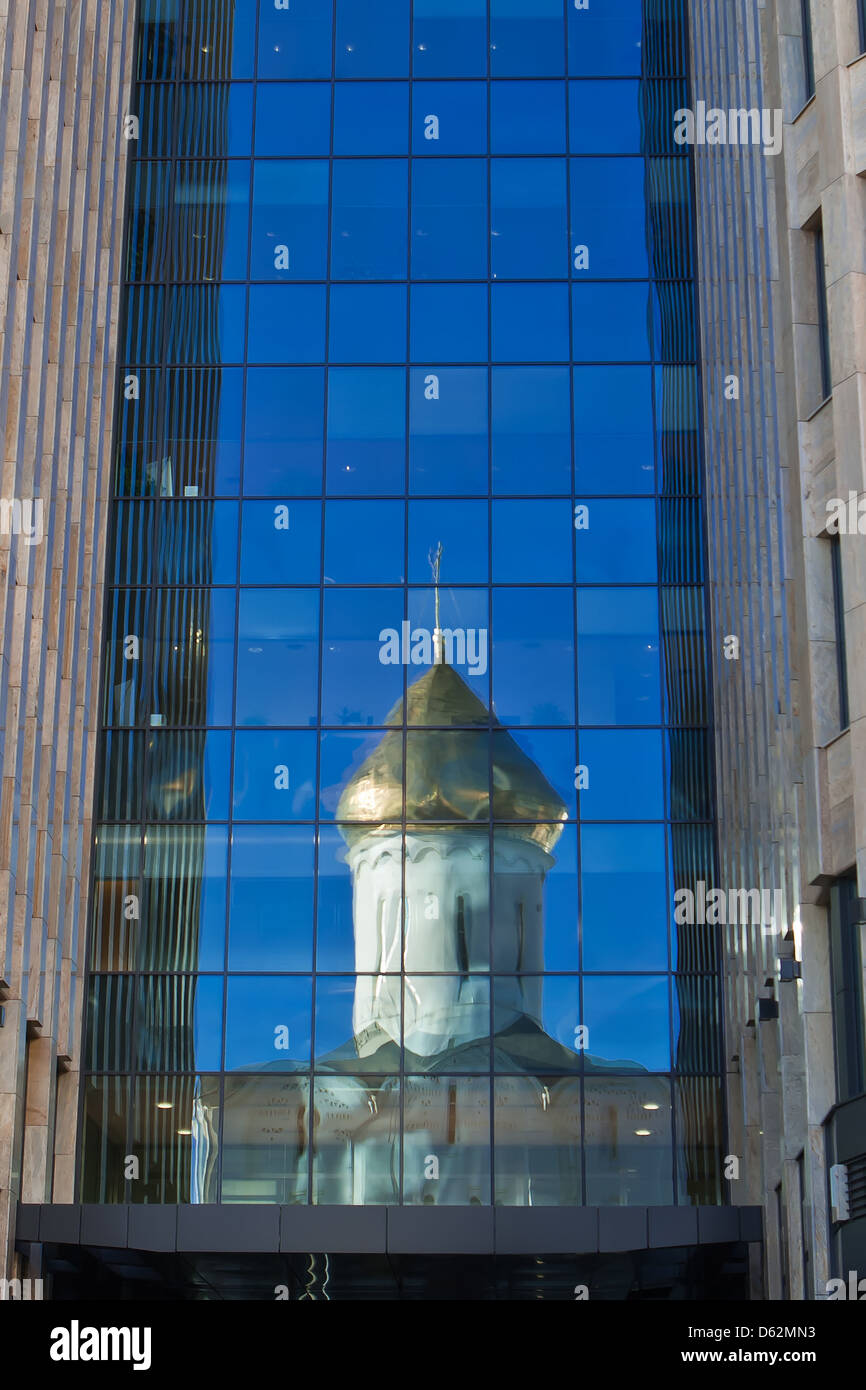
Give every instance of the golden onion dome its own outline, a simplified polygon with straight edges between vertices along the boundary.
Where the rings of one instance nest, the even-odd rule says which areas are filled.
[[[551,850],[561,834],[568,812],[561,798],[539,769],[450,665],[435,665],[409,687],[407,694],[406,733],[405,821],[416,826],[462,823],[478,825],[523,822],[509,826],[510,833]],[[385,721],[390,729],[347,784],[337,805],[337,819],[350,846],[380,827],[399,825],[404,813],[403,743],[404,700],[398,701]],[[492,774],[487,751],[492,740]]]

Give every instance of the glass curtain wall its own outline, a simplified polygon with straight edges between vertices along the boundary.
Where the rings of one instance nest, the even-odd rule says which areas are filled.
[[[674,893],[713,883],[712,770],[707,687],[691,154],[673,141],[674,111],[688,104],[686,6],[678,0],[583,5],[546,0],[141,0],[126,245],[126,286],[107,599],[83,1091],[82,1201],[594,1205],[714,1203],[724,1200],[717,928],[674,922]]]

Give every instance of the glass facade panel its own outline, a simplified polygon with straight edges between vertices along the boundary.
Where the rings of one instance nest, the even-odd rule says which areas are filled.
[[[294,1204],[306,1202],[308,1187],[310,1088],[309,1077],[266,1076],[230,1077],[225,1080],[220,1199],[224,1202]]]
[[[686,102],[682,5],[670,0],[663,27],[640,0],[577,9],[558,0],[296,0],[286,9],[253,0],[212,8],[142,3],[136,102],[143,130],[132,151],[113,511],[108,554],[104,692],[93,862],[80,1190],[84,1201],[456,1205],[660,1205],[721,1202],[722,1103],[717,941],[707,931],[674,923],[673,893],[715,872],[703,582],[699,387],[693,277],[691,152],[671,144],[672,111]]]
[[[232,834],[229,915],[229,968],[238,971],[277,969],[284,971],[312,969],[314,860],[315,838],[311,828],[297,826],[253,825],[237,827]]]
[[[250,278],[257,280],[284,279],[318,280],[325,277],[327,261],[327,232],[329,172],[327,162],[310,160],[296,161],[256,161],[253,184],[251,234]]]

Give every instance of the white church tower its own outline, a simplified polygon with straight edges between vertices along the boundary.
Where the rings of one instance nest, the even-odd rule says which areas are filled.
[[[392,728],[345,788],[336,813],[348,845],[346,858],[353,875],[356,987],[353,1025],[361,1057],[383,1045],[383,1033],[399,1045],[401,1038],[401,960],[406,974],[402,1044],[417,1057],[430,1059],[491,1032],[489,985],[482,972],[530,976],[543,970],[543,884],[567,814],[564,804],[536,766],[494,719],[458,673],[442,661],[438,642],[439,662],[409,688],[407,696],[406,769],[403,777],[403,701],[396,706],[385,722]],[[522,1015],[541,1027],[541,980],[536,976],[497,986],[495,1032]],[[405,845],[400,833],[405,781]]]

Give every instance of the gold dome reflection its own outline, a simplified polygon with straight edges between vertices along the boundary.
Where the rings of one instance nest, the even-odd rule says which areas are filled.
[[[408,688],[407,697],[405,812],[403,805],[404,700],[399,700],[385,721],[390,730],[345,787],[337,807],[338,822],[365,822],[364,829],[345,826],[343,834],[350,845],[370,833],[370,824],[388,825],[390,834],[403,817],[413,825],[462,822],[472,824],[532,822],[511,827],[511,833],[550,851],[560,837],[568,813],[563,801],[538,768],[494,717],[492,721],[485,705],[451,666],[437,663]],[[492,740],[492,777],[488,751]]]

